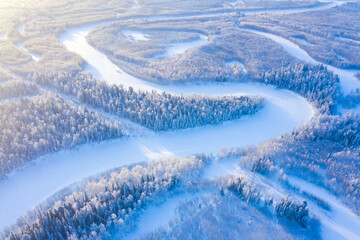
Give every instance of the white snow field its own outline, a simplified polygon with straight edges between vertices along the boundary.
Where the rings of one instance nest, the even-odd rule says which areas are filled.
[[[167,227],[169,222],[172,220],[174,220],[176,208],[178,207],[179,203],[184,202],[190,199],[203,196],[204,195],[211,194],[206,192],[199,192],[195,193],[185,193],[176,195],[166,200],[162,203],[157,205],[152,205],[143,210],[146,211],[140,217],[137,223],[137,228],[132,232],[126,235],[126,239],[138,239],[145,234],[150,233],[156,229],[160,227]]]
[[[173,43],[165,45],[165,52],[161,54],[155,56],[154,58],[171,58],[181,54],[193,48],[198,47],[207,43],[208,41],[208,37],[202,34],[199,34],[199,38],[195,40],[191,41],[180,42],[178,43]]]
[[[237,6],[236,5],[244,3],[244,1],[242,0],[234,0],[236,1],[232,1],[228,3],[233,7]]]
[[[70,51],[77,53],[89,64],[88,69],[97,77],[106,81],[111,84],[121,84],[126,87],[130,86],[137,90],[158,91],[165,91],[176,94],[189,94],[194,93],[208,95],[249,95],[265,97],[266,102],[265,107],[253,116],[248,116],[241,119],[214,126],[214,125],[160,133],[146,132],[141,136],[106,141],[101,143],[84,145],[74,150],[66,150],[44,156],[33,164],[1,181],[0,190],[0,205],[7,207],[0,209],[0,231],[12,224],[22,215],[44,201],[54,193],[89,176],[97,174],[110,169],[132,163],[145,161],[162,157],[175,156],[184,156],[197,153],[212,153],[217,154],[223,146],[228,148],[255,145],[288,132],[310,120],[316,111],[305,99],[290,91],[259,84],[243,84],[237,83],[215,84],[217,83],[178,85],[161,85],[144,81],[127,74],[114,64],[103,54],[88,44],[86,38],[87,33],[100,24],[93,24],[69,29],[59,37],[59,41]],[[329,236],[326,232],[322,235],[328,239],[339,239],[339,236],[355,239],[359,236],[359,223],[355,215],[348,211],[340,215],[337,209],[348,209],[329,194],[321,197],[330,202],[334,212],[334,217],[325,218],[326,214],[318,216],[324,225],[340,234]],[[291,53],[307,61],[316,61],[311,58],[300,48],[291,42],[273,35],[257,31],[256,33],[269,37],[281,44]],[[217,162],[210,166],[204,177],[213,177],[217,175],[237,172],[241,172],[240,168],[234,167],[234,162],[223,163]],[[330,2],[316,7],[300,9],[282,9],[277,11],[288,13],[303,11],[313,11],[337,6],[342,2]],[[174,205],[185,196],[180,196],[169,203],[164,203],[170,210],[161,205],[161,218],[170,219],[173,213]],[[147,221],[147,214],[151,214],[151,210],[140,219],[139,231],[135,235],[151,230],[140,221]],[[248,14],[273,12],[277,10],[247,11]],[[342,83],[345,91],[354,86],[349,79],[349,85]],[[164,224],[164,220],[149,225],[153,228]],[[294,181],[290,182],[304,188],[308,185]],[[346,221],[341,226],[330,221]],[[275,190],[281,192],[276,186],[271,186]],[[195,16],[186,16],[178,18],[190,18]],[[316,196],[322,193],[316,189]],[[220,166],[222,171],[216,171]],[[159,16],[154,18],[167,18]],[[342,79],[346,84],[347,80]],[[168,17],[172,19],[177,17]],[[266,186],[270,185],[264,182]]]
[[[241,62],[237,60],[232,60],[230,61],[225,61],[224,63],[226,67],[238,67],[242,72],[246,74],[247,73],[247,69],[246,69],[244,64]]]
[[[24,33],[24,24],[20,24],[22,25],[19,25],[17,29],[20,34]]]
[[[148,41],[150,39],[148,35],[138,31],[134,31],[127,29],[126,29],[122,31],[122,32],[127,39],[134,42],[143,41]]]

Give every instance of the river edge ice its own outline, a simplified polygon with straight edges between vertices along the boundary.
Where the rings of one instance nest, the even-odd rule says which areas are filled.
[[[270,89],[267,89],[271,92],[264,91],[263,87],[268,88],[266,87],[272,88],[268,86],[254,84],[255,87],[252,88],[251,85],[246,84],[237,87],[241,87],[241,90],[230,91],[229,89],[233,89],[234,86],[232,84],[228,84],[208,86],[204,84],[205,85],[196,85],[195,87],[190,85],[181,87],[167,86],[170,92],[179,93],[197,93],[206,94],[225,95],[229,95],[227,94],[234,95],[257,95],[255,96],[261,95],[265,97],[268,102],[270,97],[270,102],[273,106],[272,107],[276,106],[281,108],[284,107],[284,113],[288,113],[291,116],[292,120],[298,120],[295,118],[299,117],[299,116],[296,110],[291,111],[291,109],[281,105],[282,100],[287,104],[287,98],[281,98],[277,99],[275,98],[271,100],[272,94]],[[172,156],[174,153],[165,148],[161,147],[155,146],[149,148],[150,144],[140,148],[142,152],[146,159],[155,159],[159,157],[168,156]],[[78,150],[74,151],[63,151],[57,154],[69,157],[69,161],[75,153],[79,151],[82,152],[82,149],[89,150],[95,147],[100,146],[106,148],[106,144],[112,144],[118,142],[124,141],[128,141],[128,139],[123,139],[119,140],[114,140],[98,144],[91,144],[87,146],[81,146]],[[299,102],[303,101],[304,107],[302,110],[305,110],[307,117],[305,120],[300,123],[300,125],[309,120],[315,111],[304,99],[294,94],[289,91],[283,90],[272,89],[272,90],[281,92],[289,94],[295,99],[297,97]],[[238,122],[245,121],[251,121],[257,118],[259,114],[263,114],[263,111],[269,111],[269,103],[267,103],[267,106],[256,115],[253,117],[247,117],[243,119],[234,122],[240,121]],[[175,135],[183,131],[184,135],[188,135],[193,134],[194,129],[186,130],[181,130],[163,134]],[[39,164],[41,165],[44,162],[52,162],[52,156],[49,155],[44,157],[38,164],[35,164],[34,167]],[[206,129],[205,131],[214,131],[215,129],[211,130],[211,128],[217,128],[233,124],[233,122],[229,122],[219,126],[209,126],[210,129]],[[97,171],[95,174],[99,172],[99,168],[104,163],[100,162],[97,163],[89,161],[97,167]],[[220,86],[225,86],[223,92],[221,93],[218,92]],[[73,179],[69,180],[70,183],[64,184],[62,185],[66,186],[74,182]],[[144,88],[138,88],[143,89],[148,87],[152,84],[147,83],[147,85],[143,85]],[[84,157],[83,161],[85,162],[79,161],[80,166],[81,166],[80,162],[84,163],[84,162],[88,163]],[[84,173],[85,177],[93,174]],[[149,137],[154,137],[156,134],[150,134]],[[118,154],[119,156],[124,153],[119,151]],[[154,90],[154,86],[150,86],[150,89]],[[41,202],[48,197],[45,196],[43,200],[37,202]],[[118,164],[121,163],[117,161],[113,164]],[[201,127],[200,129],[207,128],[209,127]],[[191,91],[187,90],[187,88],[191,88]],[[55,168],[53,174],[58,169]],[[117,72],[121,71],[118,67]],[[161,87],[156,90],[162,90]],[[95,65],[94,69],[98,70]],[[126,164],[121,161],[122,165]],[[45,177],[42,181],[47,180]],[[116,69],[114,65],[111,67]],[[132,163],[131,159],[128,163]],[[56,189],[52,191],[56,193]],[[47,167],[44,167],[44,170],[47,169]],[[27,171],[26,168],[23,172]],[[285,112],[289,110],[291,112]],[[61,159],[57,160],[61,162]],[[15,173],[12,177],[18,173]],[[49,195],[48,193],[43,195]],[[290,129],[285,132],[292,130]],[[71,160],[69,163],[72,164]],[[130,78],[126,80],[131,80]],[[197,128],[194,130],[199,130]],[[61,169],[59,171],[61,174]],[[181,153],[178,154],[181,156]],[[226,134],[230,134],[230,132]],[[79,178],[80,180],[83,178]],[[29,167],[32,168],[33,166]],[[288,98],[291,99],[291,97]],[[234,134],[234,132],[231,133]],[[260,139],[257,140],[260,141]],[[111,157],[111,155],[108,156]],[[128,76],[131,77],[133,76]],[[256,144],[258,143],[253,143]],[[235,145],[238,146],[240,145]],[[79,180],[74,180],[77,181]],[[32,207],[28,208],[29,209]]]
[[[0,189],[0,203],[9,207],[2,209],[0,215],[5,217],[0,219],[0,230],[14,222],[16,219],[45,200],[53,194],[65,187],[92,175],[117,167],[137,162],[141,162],[162,157],[177,156],[185,156],[198,153],[217,153],[223,147],[237,147],[255,145],[290,131],[295,127],[299,126],[309,121],[316,111],[305,99],[290,91],[277,89],[274,87],[261,84],[246,84],[242,83],[186,85],[173,86],[169,85],[164,86],[140,80],[123,72],[109,60],[106,56],[87,44],[84,29],[90,30],[92,26],[80,27],[77,33],[73,28],[67,37],[61,36],[60,40],[65,46],[74,43],[72,50],[76,49],[77,53],[92,65],[92,69],[104,75],[103,79],[112,83],[118,79],[123,79],[117,84],[122,84],[126,87],[135,85],[134,89],[164,91],[179,94],[189,94],[194,93],[208,95],[235,95],[240,96],[244,95],[263,96],[266,101],[265,107],[253,116],[248,116],[238,120],[229,122],[219,125],[212,125],[196,128],[172,131],[156,134],[152,132],[141,137],[132,137],[85,145],[73,150],[66,150],[44,156],[35,163],[21,171],[14,173],[2,182]],[[82,36],[82,47],[80,47],[78,39],[72,36]],[[276,123],[269,128],[269,123]],[[105,78],[110,73],[110,78]],[[135,84],[131,85],[134,79]]]

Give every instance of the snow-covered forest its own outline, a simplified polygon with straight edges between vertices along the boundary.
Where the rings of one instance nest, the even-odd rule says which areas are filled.
[[[359,105],[360,103],[360,89],[355,89],[357,90],[353,91],[349,94],[344,97],[342,104],[347,108],[353,108]]]
[[[0,158],[0,175],[4,175],[9,172],[23,166],[30,161],[41,155],[51,152],[66,148],[70,148],[81,144],[93,141],[99,141],[116,137],[120,137],[124,135],[121,129],[121,124],[117,122],[109,122],[99,115],[84,108],[75,106],[63,99],[58,95],[48,93],[42,95],[30,98],[26,97],[16,101],[0,103],[1,121],[0,131],[1,133]]]
[[[307,12],[288,15],[255,15],[248,18],[243,21],[239,20],[241,25],[252,26],[271,32],[275,32],[284,37],[290,38],[297,43],[309,53],[313,57],[321,62],[342,68],[360,68],[360,59],[358,53],[360,50],[359,25],[357,24],[360,20],[358,12],[360,2],[351,2],[325,11]],[[329,22],[332,24],[323,24]]]
[[[5,99],[12,98],[22,96],[35,95],[39,93],[39,88],[34,84],[20,80],[15,80],[11,81],[8,81],[3,84],[0,85],[0,101],[1,99]]]
[[[248,149],[240,153],[245,156],[242,159],[244,164],[252,166],[253,171],[266,175],[274,177],[286,174],[294,175],[325,187],[335,193],[345,201],[356,213],[360,212],[359,171],[360,133],[359,116],[351,113],[341,116],[335,116],[324,114],[314,117],[312,121],[308,123],[304,126],[280,137],[267,142],[257,147]],[[286,176],[282,179],[286,182]]]
[[[294,221],[296,228],[301,229],[310,237],[319,236],[311,230],[318,230],[318,222],[309,212],[306,201],[299,202],[289,196],[280,197],[274,194],[264,192],[264,187],[245,176],[239,177],[228,177],[209,182],[200,178],[205,169],[213,159],[202,154],[181,159],[177,158],[164,159],[146,164],[122,168],[118,170],[108,172],[94,179],[90,179],[78,186],[76,191],[69,194],[70,189],[65,189],[56,195],[23,218],[12,229],[8,229],[4,235],[5,239],[20,239],[24,237],[31,239],[53,238],[58,239],[97,239],[126,238],[136,227],[136,221],[141,214],[143,208],[163,198],[171,198],[175,194],[179,194],[185,190],[194,192],[209,191],[216,196],[212,198],[205,194],[203,200],[193,200],[187,203],[179,209],[181,215],[169,229],[160,229],[143,237],[144,239],[193,238],[200,233],[189,229],[200,227],[204,235],[210,237],[218,236],[222,233],[230,237],[239,236],[238,231],[224,226],[228,220],[226,215],[221,215],[229,209],[246,212],[243,201],[254,207],[253,212],[259,206],[267,211],[267,216],[261,216],[266,219],[276,218],[280,219],[284,218]],[[223,224],[223,230],[219,232],[219,228],[209,231],[208,227],[214,224]],[[281,227],[278,234],[286,236],[286,230]],[[214,205],[209,205],[208,199],[214,200]],[[208,225],[201,224],[202,221],[211,221]],[[270,226],[268,231],[274,231],[274,226]],[[253,223],[262,226],[264,223]],[[249,231],[244,228],[240,231]],[[185,224],[186,220],[191,226]],[[230,199],[234,204],[229,204]],[[238,221],[243,221],[240,216]],[[207,217],[214,215],[211,219]]]
[[[132,87],[125,89],[121,86],[114,85],[110,86],[103,82],[92,78],[89,74],[80,73],[74,76],[64,74],[53,77],[45,77],[43,76],[35,77],[35,81],[42,85],[53,87],[66,94],[76,95],[77,99],[83,103],[89,104],[96,107],[100,107],[106,111],[131,120],[156,131],[171,130],[201,126],[208,124],[218,124],[227,121],[237,119],[245,115],[250,115],[262,108],[265,102],[262,98],[244,96],[236,97],[208,97],[192,95],[188,96],[177,96],[164,92],[160,94],[154,91],[150,92],[134,91]]]
[[[83,186],[79,186],[77,191],[69,195],[61,194],[31,213],[26,217],[19,221],[19,225],[14,227],[14,230],[4,235],[5,239],[40,239],[97,239],[109,238],[114,231],[126,232],[130,231],[134,223],[134,217],[139,210],[155,199],[158,198],[182,184],[186,184],[186,179],[198,176],[202,170],[209,162],[208,157],[200,155],[186,158],[177,158],[165,159],[154,162],[150,162],[144,166],[138,165],[131,167],[125,167],[116,171],[110,172],[98,179],[84,183]]]
[[[0,1],[0,238],[8,240],[53,239],[280,239],[360,239],[360,27],[359,22],[360,2],[356,0],[281,0],[206,0],[198,1],[130,0],[116,1],[94,0],[34,0],[20,2]]]
[[[326,67],[319,65],[300,64],[298,65],[294,65],[266,72],[262,76],[264,82],[270,84],[296,92],[310,101],[320,110],[326,112],[334,112],[336,106],[339,100],[340,94],[340,88],[338,76],[326,69]]]

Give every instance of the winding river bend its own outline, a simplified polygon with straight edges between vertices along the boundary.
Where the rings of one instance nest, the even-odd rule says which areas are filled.
[[[316,110],[304,99],[291,91],[278,89],[260,84],[216,84],[164,86],[140,80],[123,72],[102,53],[88,45],[85,38],[88,32],[93,26],[75,29],[71,29],[61,36],[60,40],[69,50],[77,53],[88,62],[93,73],[110,83],[120,84],[144,90],[166,91],[177,94],[187,94],[196,93],[210,95],[248,95],[261,96],[266,99],[265,107],[255,115],[215,126],[211,125],[197,128],[180,130],[156,134],[150,131],[139,137],[133,137],[103,142],[99,144],[93,144],[85,145],[74,151],[63,151],[45,156],[35,164],[15,173],[2,181],[0,189],[0,204],[8,207],[1,210],[0,226],[2,229],[7,225],[15,222],[17,218],[59,190],[75,182],[109,169],[136,162],[176,155],[181,156],[198,153],[218,153],[222,147],[240,147],[250,145],[255,145],[290,131],[295,127],[299,126],[310,120]]]
[[[294,43],[282,37],[270,33],[257,30],[253,29],[241,29],[249,32],[269,38],[274,41],[281,45],[289,54],[298,59],[304,62],[315,64],[322,64],[339,76],[341,86],[344,93],[347,94],[351,92],[351,90],[355,90],[360,88],[360,82],[355,76],[357,70],[342,69],[326,64],[320,62],[314,59],[304,50]]]
[[[77,53],[88,62],[90,71],[97,77],[113,84],[121,84],[126,87],[131,86],[135,89],[147,90],[164,91],[176,94],[234,95],[251,95],[264,97],[266,101],[266,106],[255,115],[215,126],[207,126],[161,133],[147,132],[141,136],[103,142],[99,144],[90,144],[82,146],[74,151],[63,151],[42,157],[37,163],[13,174],[1,182],[0,191],[0,205],[7,207],[0,210],[0,232],[8,225],[15,223],[16,219],[37,205],[62,188],[88,177],[112,168],[136,162],[140,162],[161,157],[178,156],[184,156],[197,153],[216,153],[223,147],[241,147],[249,145],[255,145],[290,131],[295,127],[299,126],[310,120],[316,111],[306,100],[293,92],[259,84],[243,84],[237,83],[217,84],[213,83],[198,85],[169,85],[165,86],[147,82],[127,74],[109,60],[106,56],[89,45],[86,40],[86,34],[98,25],[89,25],[70,29],[58,38],[68,50]],[[307,10],[314,11],[313,7]]]

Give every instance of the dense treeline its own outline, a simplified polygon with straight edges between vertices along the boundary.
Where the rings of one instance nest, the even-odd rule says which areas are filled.
[[[279,238],[280,235],[287,239],[297,238],[297,231],[301,232],[302,239],[317,239],[319,234],[318,223],[313,217],[309,215],[309,210],[305,201],[300,204],[298,200],[289,196],[283,196],[280,192],[274,191],[270,191],[266,183],[258,182],[247,173],[246,175],[221,177],[210,181],[205,181],[196,185],[200,188],[195,197],[189,200],[180,201],[176,211],[176,214],[167,226],[160,227],[152,232],[144,235],[141,239],[240,239],[245,235],[249,238],[259,239],[266,238]],[[281,221],[280,225],[275,218],[285,218],[291,221],[292,229],[291,233],[287,233],[286,226],[290,221]],[[256,232],[254,229],[262,228],[266,221],[266,231]],[[208,192],[211,185],[214,185],[217,192]],[[277,222],[274,224],[267,224],[270,222]]]
[[[296,222],[300,224],[304,228],[308,227],[308,224],[310,219],[306,201],[302,201],[300,205],[297,200],[289,196],[284,197],[280,196],[266,194],[267,190],[266,188],[261,189],[259,185],[260,184],[256,184],[245,177],[238,177],[240,178],[233,179],[229,178],[227,185],[227,189],[235,193],[242,199],[248,203],[256,206],[267,207],[269,212],[273,212],[279,217],[283,217]],[[312,220],[311,223],[315,223]],[[270,208],[273,207],[274,209]]]
[[[284,217],[293,220],[297,222],[305,228],[308,224],[309,211],[307,207],[307,202],[302,200],[301,204],[297,204],[299,203],[293,198],[289,196],[285,196],[287,197],[282,198],[280,202],[277,204],[275,209],[276,211],[277,216]]]
[[[267,83],[272,84],[278,87],[288,89],[293,91],[308,99],[310,101],[323,112],[334,112],[340,93],[339,78],[331,72],[326,69],[327,68],[322,65],[298,64],[296,65],[291,65],[287,67],[273,70],[271,70],[262,75],[263,80]]]
[[[323,115],[319,116],[299,130],[294,131],[294,135],[299,139],[310,140],[314,141],[321,140],[325,140],[340,144],[345,147],[352,148],[356,148],[360,146],[360,116],[358,115],[349,113],[341,116]]]
[[[237,119],[245,115],[253,114],[264,105],[264,100],[261,98],[241,96],[242,97],[206,97],[193,95],[191,96],[178,96],[165,93],[160,94],[156,92],[136,92],[131,87],[127,90],[120,86],[112,85],[110,86],[104,82],[94,79],[89,75],[84,73],[80,73],[73,77],[65,74],[51,77],[39,76],[34,76],[36,81],[40,84],[56,88],[64,93],[76,95],[81,102],[102,108],[106,111],[129,119],[144,126],[152,129],[156,131],[171,130],[194,127],[209,124],[218,124],[224,121]]]
[[[360,4],[357,2],[349,2],[340,6],[321,11],[313,11],[291,14],[292,15],[280,14],[259,14],[240,19],[240,25],[245,25],[263,29],[268,32],[272,32],[298,44],[315,59],[321,62],[341,68],[354,68],[358,69],[360,66],[360,58],[359,54],[360,48],[360,40],[358,35],[360,28],[358,23],[360,20],[359,12]]]
[[[104,25],[89,33],[88,40],[90,44],[108,56],[117,65],[130,74],[139,78],[157,82],[166,82],[219,81],[242,81],[247,75],[256,76],[271,69],[287,66],[292,63],[301,63],[297,59],[291,56],[278,44],[270,39],[240,30],[233,24],[240,14],[233,13],[226,16],[200,19],[168,21],[153,21],[137,23],[123,23]],[[209,40],[206,44],[194,48],[174,57],[158,59],[153,58],[154,52],[167,49],[166,38],[175,39],[183,32],[188,34],[196,32],[207,36]],[[124,27],[145,33],[150,35],[148,41],[131,42],[120,33]],[[247,72],[226,67],[226,62],[236,60],[245,64]],[[158,34],[159,31],[153,29],[159,29],[171,36],[165,38],[164,34]]]
[[[228,181],[223,183],[219,186],[224,187],[231,191],[241,198],[243,200],[254,205],[268,206],[272,206],[274,202],[274,198],[276,199],[277,196],[274,196],[265,194],[266,191],[261,191],[265,189],[260,189],[260,186],[247,178],[247,177],[242,176],[237,178],[229,177],[225,179]]]
[[[351,93],[345,96],[344,97],[342,103],[344,107],[349,108],[353,108],[360,104],[360,89],[356,89],[354,92],[352,89]]]
[[[286,181],[286,175],[293,175],[324,186],[334,192],[359,214],[360,210],[360,163],[360,115],[347,114],[342,116],[322,115],[316,117],[310,122],[297,130],[261,145],[256,148],[250,148],[241,153],[245,156],[241,159],[258,173],[276,177],[282,181]]]
[[[157,229],[153,233],[145,235],[145,239],[183,239],[194,238],[200,232],[189,230],[194,228],[203,231],[201,235],[212,239],[224,234],[232,238],[248,231],[253,232],[253,228],[248,228],[249,225],[261,227],[265,225],[285,236],[296,236],[295,231],[288,233],[282,222],[269,226],[262,221],[249,222],[249,213],[257,219],[262,218],[265,222],[274,221],[274,217],[286,218],[300,224],[292,226],[311,238],[319,233],[318,229],[314,230],[317,226],[310,215],[305,200],[301,204],[295,199],[269,190],[265,184],[257,182],[247,176],[231,176],[210,180],[203,179],[201,176],[204,168],[210,164],[213,158],[202,155],[197,155],[185,158],[172,158],[153,161],[146,164],[132,166],[110,171],[99,176],[90,178],[76,187],[65,189],[60,192],[19,220],[17,224],[6,230],[2,236],[5,239],[125,239],[134,231],[139,215],[148,204],[153,203],[172,195],[171,193],[183,193],[189,190],[203,196],[201,199],[196,198],[180,204],[177,211],[175,221],[170,223],[169,227]],[[238,227],[231,228],[232,223]],[[242,221],[245,225],[237,225]],[[225,227],[212,228],[220,225]]]
[[[4,82],[9,80],[13,80],[15,79],[14,76],[13,76],[2,70],[0,70],[0,82]]]
[[[120,232],[118,236],[132,230],[133,225],[134,215],[138,211],[148,202],[161,194],[171,190],[189,177],[195,178],[200,175],[201,171],[209,162],[209,158],[203,155],[197,155],[181,159],[177,158],[165,159],[147,163],[146,166],[137,165],[131,168],[126,167],[109,173],[99,179],[85,183],[84,186],[79,186],[77,191],[60,199],[49,202],[49,206],[39,208],[31,213],[27,219],[22,219],[21,223],[13,228],[13,231],[7,233],[6,239],[100,239],[109,238],[114,231]]]
[[[58,95],[47,93],[42,95],[31,98],[21,98],[17,101],[11,102],[5,102],[0,105],[0,134],[1,138],[0,151],[0,175],[6,174],[10,171],[22,166],[38,156],[65,148],[69,148],[87,142],[108,139],[124,135],[118,123],[112,123],[104,119],[98,115],[83,108],[71,105],[71,102],[65,101]]]
[[[273,214],[269,214],[266,210],[250,205],[240,199],[234,194],[229,193],[221,194],[212,193],[208,195],[204,194],[200,197],[193,198],[179,204],[177,208],[177,216],[169,223],[170,227],[161,227],[139,239],[151,240],[155,239],[159,240],[176,239],[245,239],[259,239],[320,239],[319,230],[316,225],[309,225],[305,228],[292,224],[290,231],[286,224],[282,225],[284,221],[278,222]]]
[[[3,84],[0,85],[0,100],[3,99],[12,98],[22,96],[36,95],[40,92],[38,87],[35,84],[27,82],[20,80],[11,80],[13,81],[8,81]]]

